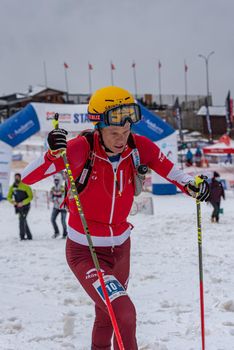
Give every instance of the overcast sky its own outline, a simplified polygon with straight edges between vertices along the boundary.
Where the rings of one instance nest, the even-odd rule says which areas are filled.
[[[26,91],[29,85],[44,85],[46,81],[42,62],[46,63],[47,80],[48,86],[66,91],[64,68],[64,61],[69,65],[67,72],[69,92],[76,93],[89,93],[88,61],[94,66],[91,74],[93,90],[111,84],[110,61],[112,60],[116,68],[113,72],[114,84],[128,89],[133,93],[135,92],[133,75],[132,62],[136,61],[137,93],[159,93],[158,74],[158,60],[161,60],[161,94],[185,94],[184,59],[188,67],[187,76],[188,94],[206,94],[206,79],[205,60],[198,57],[198,54],[208,55],[212,51],[216,52],[209,58],[209,85],[214,104],[223,104],[229,88],[234,96],[234,0],[228,0],[0,0],[0,95]]]

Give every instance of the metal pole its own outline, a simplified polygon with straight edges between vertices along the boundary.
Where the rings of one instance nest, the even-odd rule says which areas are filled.
[[[206,72],[206,82],[207,92],[208,106],[209,104],[209,93],[210,95],[209,88],[209,69],[208,64],[209,66],[209,60],[210,56],[214,54],[216,52],[212,51],[211,51],[207,56],[200,54],[197,56],[204,59],[205,60]]]
[[[65,76],[65,80],[67,95],[67,103],[68,101],[69,92],[68,83],[67,73],[67,69],[65,66],[64,68]]]
[[[90,68],[88,69],[89,73],[89,92],[91,96],[92,93],[92,87],[91,74],[91,69]]]
[[[186,109],[187,107],[187,96],[188,98],[187,94],[188,96],[187,89],[187,66],[185,60],[184,63],[184,75],[185,89],[185,99]]]
[[[44,78],[45,86],[47,89],[48,84],[47,83],[47,74],[46,63],[44,60],[43,64],[44,74]]]
[[[134,82],[135,92],[135,97],[137,100],[137,86],[136,73],[136,69],[134,64],[133,69]]]
[[[158,64],[158,68],[159,82],[159,98],[160,106],[162,105],[162,101],[161,88],[161,63],[159,60]]]
[[[206,95],[207,95],[206,101],[207,117],[207,122],[208,130],[210,135],[209,136],[209,142],[212,143],[213,143],[212,137],[212,133],[210,120],[209,107],[210,103],[209,96],[209,66],[208,68],[209,60],[210,56],[216,52],[212,51],[206,56],[200,54],[197,56],[205,60],[206,74],[206,85],[207,91]]]
[[[113,87],[114,83],[114,75],[113,74],[114,66],[111,60],[110,64],[111,76],[111,84]]]

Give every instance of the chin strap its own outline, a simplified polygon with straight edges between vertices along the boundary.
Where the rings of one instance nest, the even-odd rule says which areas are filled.
[[[101,142],[102,146],[103,145],[105,152],[111,153],[115,153],[112,151],[107,147],[106,146],[104,143],[101,131],[101,128],[99,127],[96,129],[98,130]]]

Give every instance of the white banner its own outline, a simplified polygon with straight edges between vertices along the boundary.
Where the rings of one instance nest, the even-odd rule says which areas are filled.
[[[0,140],[0,186],[2,191],[2,195],[4,198],[6,197],[8,193],[10,177],[11,165],[12,151],[12,147],[5,143]]]
[[[40,125],[40,132],[47,132],[51,131],[52,127],[52,120],[56,112],[59,114],[59,126],[65,129],[69,132],[78,132],[82,131],[86,129],[93,129],[93,124],[88,120],[87,115],[87,109],[88,105],[63,104],[30,103],[34,109],[37,115]]]

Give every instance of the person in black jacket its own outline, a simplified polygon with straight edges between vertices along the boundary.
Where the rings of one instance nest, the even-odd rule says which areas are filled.
[[[221,199],[222,196],[224,200],[225,198],[225,194],[223,186],[220,180],[220,174],[215,171],[212,178],[210,185],[210,193],[209,200],[213,207],[213,211],[211,217],[211,221],[214,222],[218,223],[219,221],[219,216]]]

